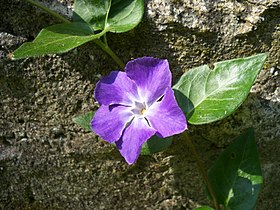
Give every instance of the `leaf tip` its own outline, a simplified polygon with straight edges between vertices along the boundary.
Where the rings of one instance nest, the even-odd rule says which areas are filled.
[[[267,58],[269,54],[268,52],[263,52],[265,53],[261,53],[251,56],[257,59],[259,59],[259,60],[263,65],[264,63]]]

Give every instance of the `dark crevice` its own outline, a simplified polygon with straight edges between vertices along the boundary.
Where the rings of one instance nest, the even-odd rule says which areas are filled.
[[[162,101],[162,100],[165,95],[163,95],[155,102],[158,102]]]
[[[150,123],[146,117],[144,117],[144,118],[149,126],[150,127],[152,127]]]

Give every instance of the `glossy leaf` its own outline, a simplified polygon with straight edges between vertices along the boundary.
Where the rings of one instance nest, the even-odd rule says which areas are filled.
[[[214,210],[214,209],[208,206],[202,206],[200,207],[194,209],[196,210]]]
[[[141,20],[144,12],[144,0],[76,0],[74,4],[74,16],[73,14],[74,21],[85,22],[91,25],[94,30],[103,30],[118,33],[125,32],[130,30],[137,26]]]
[[[156,153],[164,150],[169,147],[172,143],[173,138],[172,136],[170,137],[164,138],[160,138],[155,135],[154,135],[147,141],[143,144],[141,151],[141,155],[148,155]]]
[[[87,24],[81,23],[68,23],[66,24],[59,24],[55,25],[42,29],[38,35],[33,42],[27,42],[22,45],[16,50],[13,53],[13,59],[19,59],[34,56],[38,56],[48,54],[62,53],[66,52],[87,42],[100,37],[103,34],[98,34],[94,35],[93,32]]]
[[[144,13],[144,1],[142,0],[113,0],[112,3],[111,9],[108,18],[108,26],[110,30],[108,31],[117,33],[129,31],[139,24],[141,20]]]
[[[105,24],[106,15],[110,5],[105,4],[107,1],[107,3],[110,1],[106,0],[75,0],[73,8],[73,20],[76,22],[84,22],[90,24],[93,29],[96,30],[100,30],[104,28]],[[106,5],[107,5],[107,9],[106,6]]]
[[[262,182],[262,178],[260,164],[258,154],[254,137],[253,129],[249,129],[240,136],[227,148],[225,150],[214,164],[212,168],[210,169],[208,174],[211,185],[219,203],[223,205],[225,209],[238,210],[250,210],[254,208],[260,189]]]
[[[201,66],[190,70],[183,74],[177,84],[173,87],[177,101],[178,101],[179,105],[186,114],[189,123],[194,124],[203,124],[208,123],[222,119],[234,112],[242,103],[246,98],[253,84],[256,77],[260,71],[267,56],[265,53],[249,57],[230,60],[219,62],[214,64],[215,68],[212,70],[206,65]]]
[[[73,119],[74,122],[83,128],[88,131],[92,131],[91,126],[91,124],[90,123],[93,118],[95,112],[90,112],[77,116],[74,118]]]

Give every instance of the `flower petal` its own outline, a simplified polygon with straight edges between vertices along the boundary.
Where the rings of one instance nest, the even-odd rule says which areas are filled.
[[[138,96],[137,87],[134,81],[133,81],[128,77],[127,77],[126,73],[118,71],[112,71],[108,76],[101,79],[96,85],[94,96],[100,105],[122,104],[123,105],[132,105],[132,101],[135,101],[135,98],[139,98]]]
[[[119,140],[126,125],[129,122],[133,119],[133,114],[128,107],[122,106],[113,106],[101,105],[101,106],[97,111],[94,116],[94,117],[91,122],[91,126],[93,131],[100,136],[106,141],[111,143],[116,141]]]
[[[171,73],[169,67],[168,61],[166,60],[158,59],[150,57],[139,58],[128,62],[125,68],[128,77],[135,81],[138,87],[139,93],[141,97],[147,104],[149,106],[159,98],[163,95],[167,87],[171,87]]]
[[[143,118],[138,118],[136,117],[132,122],[125,130],[121,139],[120,140],[116,142],[116,145],[119,150],[121,154],[125,159],[128,164],[133,164],[137,159],[139,155],[141,150],[142,144],[152,136],[155,134],[156,130],[155,130],[148,125],[147,121]]]
[[[174,92],[171,88],[167,88],[166,92],[164,96],[161,101],[156,102],[146,111],[145,115],[152,127],[157,130],[157,135],[164,138],[172,135],[180,133],[187,129],[186,117],[182,111],[179,107],[174,96]]]

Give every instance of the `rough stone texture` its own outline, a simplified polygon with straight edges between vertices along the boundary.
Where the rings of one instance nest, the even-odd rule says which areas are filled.
[[[170,149],[157,155],[140,157],[136,165],[129,166],[125,163],[114,147],[104,142],[96,136],[81,129],[72,122],[72,117],[78,114],[97,109],[93,96],[94,87],[100,76],[108,74],[112,70],[117,68],[110,58],[91,42],[63,55],[53,55],[16,61],[11,61],[7,58],[9,54],[24,42],[33,40],[41,28],[57,22],[52,17],[22,1],[0,0],[0,166],[0,209],[191,209],[198,205],[207,204],[202,183],[194,161],[184,140],[178,136]],[[221,121],[205,126],[190,126],[195,142],[209,167],[224,148],[230,143],[230,139],[239,134],[246,128],[251,126],[255,129],[265,182],[256,209],[263,210],[278,209],[280,204],[280,156],[280,84],[280,2],[276,0],[218,0],[214,1],[206,0],[147,0],[144,20],[135,30],[122,34],[108,34],[108,40],[112,48],[125,61],[145,55],[169,59],[175,82],[184,71],[192,67],[217,61],[250,55],[261,52],[269,52],[269,57],[246,102],[231,116]],[[43,1],[46,5],[66,15],[70,14],[71,2],[64,1],[62,6],[57,1]]]

